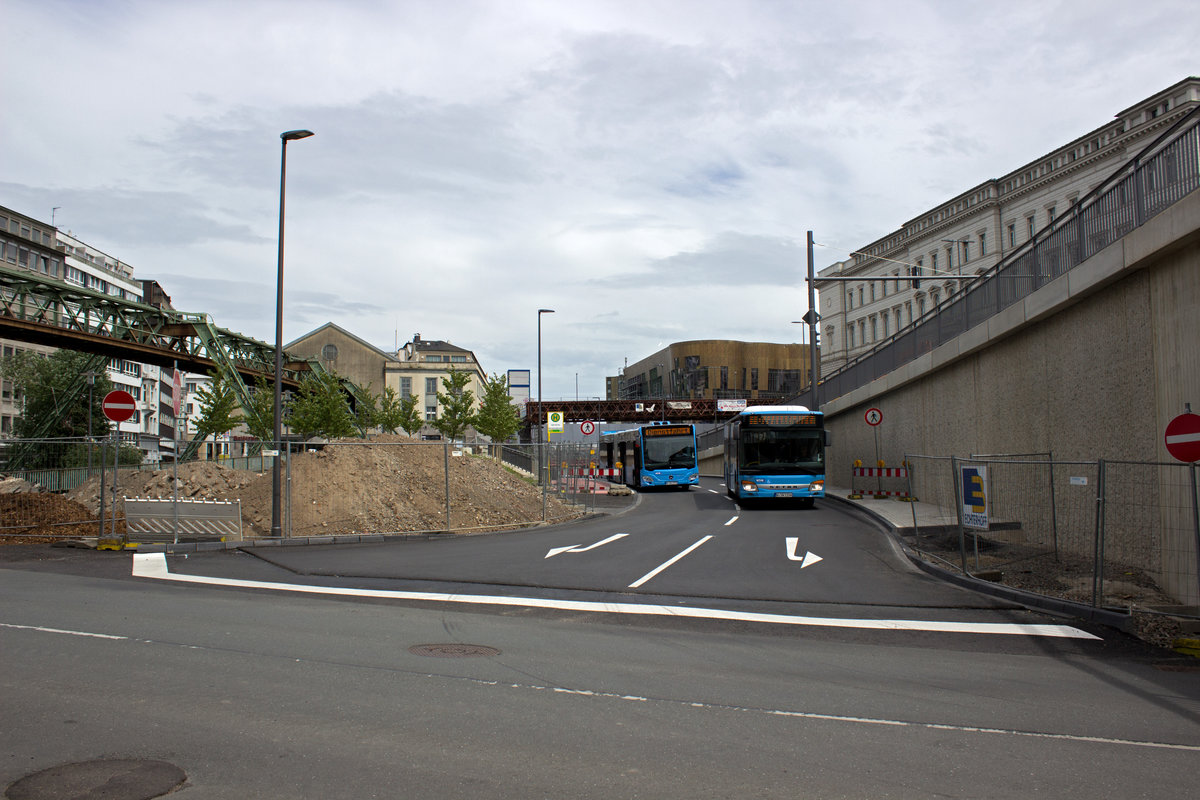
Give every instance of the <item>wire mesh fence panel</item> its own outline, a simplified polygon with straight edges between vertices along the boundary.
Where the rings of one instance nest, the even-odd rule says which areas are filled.
[[[1149,587],[1163,592],[1162,605],[1196,605],[1200,600],[1200,588],[1197,584],[1196,532],[1197,524],[1192,496],[1194,470],[1185,464],[1120,462],[1106,461],[1101,551],[1104,565],[1101,590],[1105,605],[1126,605],[1130,597],[1142,594]]]

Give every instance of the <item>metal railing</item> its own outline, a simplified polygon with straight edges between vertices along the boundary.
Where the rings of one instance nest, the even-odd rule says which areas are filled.
[[[821,380],[821,396],[826,401],[840,397],[885,375],[965,333],[1069,271],[1200,187],[1200,106],[1188,114],[1064,214],[983,275],[965,291],[929,311],[915,323]],[[936,283],[936,277],[925,279]]]

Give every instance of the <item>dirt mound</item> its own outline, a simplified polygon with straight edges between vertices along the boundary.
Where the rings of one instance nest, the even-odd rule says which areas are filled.
[[[442,445],[419,444],[406,437],[379,437],[373,441],[349,440],[328,443],[320,450],[293,455],[284,477],[284,508],[290,495],[290,534],[296,536],[368,533],[486,530],[541,522],[543,501],[541,489],[507,469],[490,456],[466,453],[448,456]],[[196,499],[240,500],[245,537],[269,535],[272,515],[272,473],[237,470],[212,462],[196,462],[178,466],[178,497]],[[171,468],[155,471],[121,471],[116,493],[120,514],[122,497],[172,498],[176,492],[175,473]],[[83,506],[94,517],[99,512],[99,477],[72,490],[67,497]],[[546,520],[559,521],[580,515],[580,511],[551,496],[546,501]],[[447,476],[450,492],[448,521],[446,497]]]
[[[24,544],[50,542],[58,539],[97,536],[97,524],[89,521],[94,517],[84,506],[65,497],[40,491],[27,491],[22,493],[8,492],[0,494],[0,520],[5,520],[4,528],[0,530],[0,544],[20,543]]]

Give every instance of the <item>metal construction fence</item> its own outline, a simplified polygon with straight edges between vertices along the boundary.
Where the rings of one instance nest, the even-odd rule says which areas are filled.
[[[987,577],[1033,592],[1100,607],[1127,608],[1135,604],[1192,615],[1200,601],[1200,516],[1197,506],[1197,470],[1195,464],[1116,461],[1055,461],[1049,453],[958,457],[905,456],[909,477],[909,493],[920,501],[913,505],[913,527],[909,542],[916,550],[966,574]],[[983,519],[971,519],[974,508],[984,511]]]
[[[598,475],[595,446],[584,443],[553,443],[516,445],[460,444],[447,441],[375,441],[371,439],[300,445],[262,446],[263,456],[113,466],[113,449],[97,443],[61,440],[20,440],[25,468],[0,469],[9,493],[0,494],[0,537],[74,538],[102,535],[125,534],[124,499],[152,494],[181,503],[198,498],[240,502],[245,537],[269,537],[275,528],[273,475],[276,449],[280,454],[280,535],[300,537],[406,533],[462,533],[522,527],[571,519],[595,509],[597,496],[607,494],[608,482]],[[90,468],[86,459],[88,447],[95,447]]]

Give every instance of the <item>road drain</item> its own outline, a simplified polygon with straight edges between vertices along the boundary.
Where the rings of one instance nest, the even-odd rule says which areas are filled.
[[[496,656],[502,652],[497,648],[481,645],[454,643],[444,643],[442,644],[425,644],[415,645],[407,649],[411,654],[422,656],[444,658],[463,658]]]

